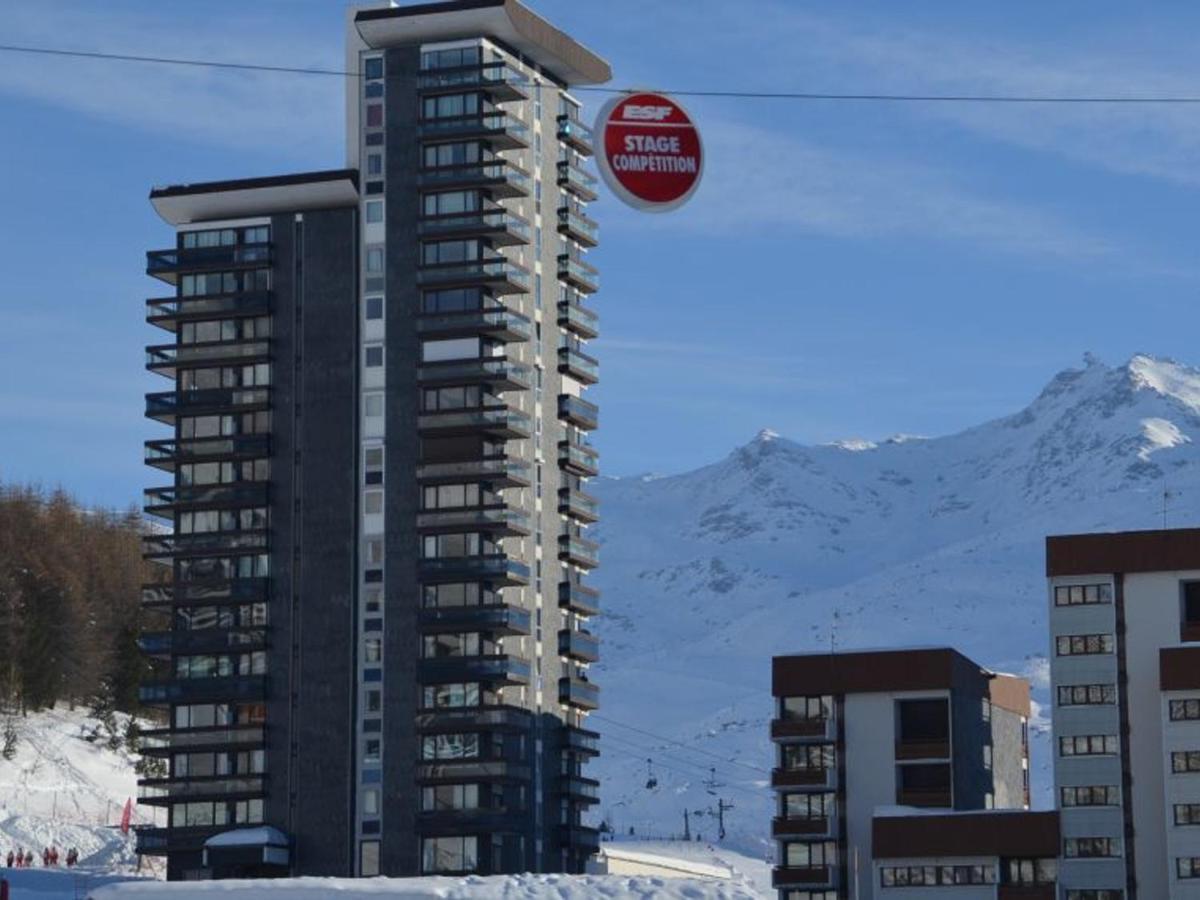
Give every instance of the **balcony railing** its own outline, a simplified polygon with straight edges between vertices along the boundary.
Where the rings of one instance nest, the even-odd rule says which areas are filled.
[[[493,705],[465,708],[450,708],[422,711],[416,717],[417,731],[424,733],[453,733],[477,729],[492,729],[506,731],[524,731],[531,727],[533,713],[521,707],[505,705]]]
[[[589,524],[599,520],[599,503],[594,497],[581,491],[567,487],[559,489],[559,512],[577,520]]]
[[[560,825],[560,839],[563,844],[581,855],[589,855],[595,853],[600,848],[600,837],[597,829],[581,825]]]
[[[599,801],[599,781],[581,776],[567,775],[562,775],[559,782],[560,792],[571,799],[595,802]]]
[[[559,655],[588,663],[595,662],[599,659],[599,641],[592,635],[585,631],[566,629],[559,632]]]
[[[599,408],[594,404],[573,395],[559,395],[559,418],[587,431],[593,430],[598,427]]]
[[[581,291],[588,294],[595,293],[599,288],[599,275],[597,270],[592,266],[568,255],[560,255],[558,259],[558,275],[559,279],[566,282]]]
[[[950,790],[927,790],[905,789],[898,786],[896,798],[897,805],[927,808],[950,808],[952,804],[952,795]]]
[[[150,514],[170,518],[177,509],[205,507],[240,508],[263,506],[267,503],[269,485],[265,482],[240,482],[242,483],[207,485],[188,485],[145,489],[143,494],[145,511]]]
[[[206,798],[232,798],[259,795],[265,791],[265,778],[261,775],[249,775],[237,777],[223,777],[188,779],[139,779],[139,802],[151,805],[168,805],[174,802]]]
[[[502,357],[420,363],[418,369],[418,381],[424,386],[483,383],[493,385],[497,391],[528,389],[532,385],[533,371],[530,365],[513,361]]]
[[[559,683],[559,699],[561,703],[589,710],[593,710],[599,708],[599,688],[589,682],[569,677],[562,677]]]
[[[598,555],[599,545],[595,542],[584,538],[568,535],[562,535],[559,539],[559,559],[566,561],[585,569],[595,568],[599,564]]]
[[[200,248],[154,250],[147,252],[147,274],[174,285],[180,272],[190,271],[222,270],[249,266],[259,266],[269,264],[271,259],[271,244],[246,244]]]
[[[510,162],[498,159],[491,161],[423,169],[418,172],[418,183],[422,188],[434,190],[447,190],[459,188],[478,188],[485,191],[494,199],[517,198],[529,196],[533,180],[527,171]]]
[[[424,532],[450,532],[479,531],[502,534],[508,536],[525,536],[530,534],[530,514],[524,510],[511,508],[505,504],[446,510],[419,512],[417,518],[417,529]]]
[[[442,239],[463,236],[481,236],[486,238],[492,246],[505,246],[530,243],[532,232],[529,223],[521,217],[502,209],[488,209],[475,212],[426,217],[418,220],[418,233],[421,237]]]
[[[783,740],[791,738],[818,738],[826,740],[833,740],[835,736],[834,720],[829,718],[811,719],[790,719],[786,718],[772,720],[770,728],[771,738],[775,740]]]
[[[504,636],[531,634],[531,613],[526,609],[505,604],[489,604],[478,606],[464,606],[433,608],[424,608],[419,613],[419,622],[424,633],[463,632],[478,632]]]
[[[597,178],[569,161],[563,160],[558,163],[557,168],[558,175],[557,184],[565,190],[585,201],[592,201],[596,199],[598,182]]]
[[[585,339],[593,339],[599,335],[598,325],[599,315],[592,310],[576,302],[559,302],[558,307],[558,324],[562,327],[574,334]]]
[[[266,676],[233,676],[225,677],[168,680],[143,683],[139,689],[139,701],[145,705],[160,705],[164,704],[232,700],[257,700],[265,697],[267,688]]]
[[[419,568],[422,581],[433,583],[465,581],[485,581],[503,586],[528,584],[530,572],[529,566],[505,555],[486,555],[482,556],[450,557],[420,560]]]
[[[824,788],[834,786],[836,775],[836,770],[832,768],[817,768],[793,769],[775,768],[772,772],[771,781],[772,787],[820,787]]]
[[[585,246],[594,247],[599,243],[599,225],[589,218],[568,208],[560,208],[558,212],[558,231],[570,237]]]
[[[591,756],[599,755],[600,751],[599,745],[600,737],[598,733],[568,725],[564,730],[564,749],[571,752]]]
[[[171,440],[152,440],[145,443],[145,463],[165,471],[174,471],[180,463],[214,461],[232,461],[268,457],[270,453],[270,441],[267,434],[250,434],[226,437]]]
[[[531,466],[530,462],[505,456],[493,456],[474,460],[439,463],[424,463],[417,466],[417,480],[424,483],[437,482],[455,483],[465,481],[477,481],[490,482],[498,486],[511,487],[521,487],[530,485],[529,473]]]
[[[143,606],[182,605],[227,605],[265,602],[268,598],[269,578],[245,578],[231,581],[183,582],[142,585],[142,602]]]
[[[418,136],[423,139],[446,140],[456,138],[475,138],[486,139],[495,149],[523,149],[529,146],[528,127],[524,122],[507,113],[493,111],[453,117],[421,119],[418,123]]]
[[[270,313],[270,291],[251,291],[236,294],[157,298],[147,300],[146,322],[169,331],[176,331],[179,321],[192,319],[213,318],[228,316],[265,315]]]
[[[597,615],[600,611],[600,592],[593,588],[574,582],[559,582],[559,604],[561,608],[567,609],[578,614],[588,616]]]
[[[592,129],[573,116],[569,115],[560,115],[557,120],[558,124],[557,136],[562,141],[584,155],[592,155],[594,151],[594,135]]]
[[[468,682],[483,682],[513,685],[527,684],[530,678],[531,668],[529,661],[521,657],[504,654],[485,656],[470,656],[423,659],[419,661],[419,679],[425,684]]]
[[[471,781],[528,782],[532,775],[530,767],[521,763],[502,759],[461,759],[419,764],[417,768],[417,781],[423,784]]]
[[[173,423],[177,416],[207,413],[235,413],[257,408],[267,408],[270,400],[270,388],[222,388],[187,391],[152,393],[146,395],[146,416],[165,423]]]
[[[140,749],[145,755],[164,756],[174,753],[196,750],[230,750],[260,746],[265,743],[265,729],[262,725],[217,727],[194,729],[158,729],[142,732],[140,739]]]
[[[951,755],[949,740],[942,740],[926,741],[902,740],[896,742],[894,747],[895,759],[902,760],[934,759],[939,760],[949,759]]]
[[[417,273],[418,283],[427,287],[472,286],[476,285],[486,287],[496,295],[501,295],[529,291],[531,281],[529,270],[502,257],[496,257],[475,261],[422,267]]]
[[[153,656],[176,654],[197,654],[243,652],[266,647],[266,633],[264,628],[241,628],[233,629],[213,628],[192,631],[180,630],[170,631],[142,632],[137,642],[143,653]]]
[[[592,477],[598,474],[598,452],[588,445],[577,444],[569,441],[560,441],[559,446],[559,463],[561,468],[570,473],[584,477]]]
[[[507,439],[522,439],[530,436],[530,415],[523,411],[505,406],[464,410],[452,410],[422,413],[418,418],[418,430],[425,432],[456,433],[467,433],[482,432]]]
[[[484,334],[496,340],[509,342],[529,340],[533,332],[532,323],[526,316],[503,307],[489,309],[437,314],[423,314],[416,317],[417,332],[427,337],[448,337]]]
[[[468,67],[424,70],[418,76],[418,90],[425,92],[443,91],[464,88],[478,88],[500,103],[528,99],[527,86],[530,79],[503,61],[484,63]]]
[[[832,836],[831,824],[832,820],[826,817],[810,818],[793,818],[775,817],[772,821],[772,836],[777,838],[792,837],[807,837]]]
[[[838,869],[834,866],[812,866],[808,867],[778,867],[772,870],[772,886],[779,888],[813,886],[836,888],[838,884]]]
[[[151,535],[143,537],[143,556],[148,559],[192,556],[237,555],[248,553],[260,553],[268,547],[268,533],[264,530],[240,532],[212,532],[189,534]]]
[[[588,385],[597,383],[599,379],[599,362],[593,357],[571,347],[559,347],[558,352],[559,363],[558,368],[560,373],[567,374],[579,381]]]
[[[269,359],[269,344],[265,341],[230,341],[190,344],[171,344],[146,347],[146,368],[157,373],[173,377],[178,366],[225,365],[241,365]]]

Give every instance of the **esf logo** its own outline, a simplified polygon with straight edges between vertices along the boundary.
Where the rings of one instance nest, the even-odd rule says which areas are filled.
[[[624,107],[623,116],[624,120],[653,121],[661,121],[669,117],[675,108],[668,106],[659,106],[630,104]]]

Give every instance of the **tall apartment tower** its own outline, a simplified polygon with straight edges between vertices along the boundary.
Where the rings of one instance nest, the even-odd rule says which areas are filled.
[[[777,706],[770,733],[777,749],[777,766],[771,775],[779,806],[771,829],[777,844],[777,865],[772,878],[782,900],[868,900],[875,895],[872,845],[873,817],[878,807],[903,806],[930,810],[957,811],[999,808],[1028,809],[1028,750],[1029,686],[1023,679],[989,672],[950,648],[936,648],[791,655],[773,658],[772,686]]]
[[[148,319],[170,338],[148,350],[148,368],[174,381],[169,391],[147,395],[147,415],[172,429],[146,446],[147,459],[170,483],[147,492],[147,509],[172,527],[146,545],[170,576],[144,596],[168,624],[141,642],[167,669],[142,698],[168,710],[169,725],[146,736],[146,753],[165,761],[167,775],[142,781],[142,802],[165,807],[168,825],[139,832],[139,853],[166,854],[169,878],[286,874],[353,876],[581,870],[598,837],[581,819],[599,785],[582,773],[598,742],[586,725],[599,693],[587,674],[598,645],[586,626],[599,601],[585,576],[597,565],[596,544],[585,535],[598,514],[584,482],[598,471],[588,440],[598,409],[584,397],[598,370],[584,343],[598,334],[589,301],[599,282],[584,254],[597,243],[597,226],[587,213],[596,182],[584,169],[592,141],[569,87],[607,81],[608,64],[514,0],[461,1],[351,9],[348,20],[347,77],[347,168],[334,171],[156,188],[151,203],[177,231],[173,248],[148,254],[148,272],[172,287],[172,295],[149,301]]]
[[[1200,897],[1200,531],[1191,529],[1060,536],[1047,538],[1056,781],[1064,842],[1061,879],[1070,900],[1151,900]]]

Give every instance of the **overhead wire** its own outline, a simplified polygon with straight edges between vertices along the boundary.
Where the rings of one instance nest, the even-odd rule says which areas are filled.
[[[1200,95],[1091,95],[959,94],[865,92],[774,91],[707,89],[664,89],[664,93],[684,97],[751,99],[828,102],[1040,104],[1189,105],[1200,104]],[[366,73],[339,69],[232,62],[192,58],[157,56],[10,44],[0,45],[0,52],[19,53],[100,60],[315,76],[347,78],[363,78]],[[577,85],[570,88],[571,92],[591,92],[613,94],[637,93],[637,89],[591,85]]]
[[[658,740],[673,744],[691,752],[697,753],[720,761],[725,764],[738,766],[764,774],[770,774],[768,769],[751,764],[729,759],[719,754],[689,745],[681,741],[612,719],[606,716],[593,712],[590,717],[640,734]]]

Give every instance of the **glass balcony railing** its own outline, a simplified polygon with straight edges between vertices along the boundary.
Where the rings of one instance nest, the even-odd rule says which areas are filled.
[[[430,632],[456,631],[467,632],[485,632],[497,635],[530,635],[532,618],[529,611],[520,607],[503,604],[489,604],[478,606],[423,608],[419,614],[419,620],[424,629]]]
[[[530,365],[509,360],[505,358],[484,358],[471,360],[422,363],[418,369],[418,381],[423,384],[481,382],[497,385],[500,390],[527,389],[532,385],[533,371]]]
[[[143,553],[146,558],[157,558],[193,555],[236,554],[264,551],[268,545],[267,532],[221,532],[190,534],[150,535],[143,537]]]
[[[263,506],[267,504],[268,488],[267,482],[240,482],[240,483],[170,486],[146,489],[143,494],[144,509],[153,514],[171,516],[176,508],[192,506],[208,506],[237,508]]]
[[[423,169],[418,172],[418,183],[422,188],[440,190],[461,187],[478,187],[487,190],[493,197],[506,198],[529,196],[533,181],[528,172],[504,159],[484,162]]]
[[[206,749],[261,745],[265,742],[265,730],[263,726],[253,726],[217,727],[197,729],[158,729],[142,732],[140,743],[142,751],[148,754],[161,755],[167,752],[194,749]]]
[[[488,309],[436,314],[421,314],[416,318],[418,332],[426,336],[452,336],[477,334],[487,334],[496,339],[510,341],[526,341],[532,336],[533,328],[529,318],[513,310],[500,307]]]
[[[564,630],[559,633],[559,655],[587,662],[595,662],[599,657],[599,641],[588,632],[573,630]]]
[[[595,384],[599,379],[599,364],[596,359],[580,351],[570,347],[560,347],[558,351],[559,363],[558,368],[560,372],[567,374],[586,384]]]
[[[558,138],[582,153],[590,155],[594,152],[595,137],[592,129],[575,117],[570,115],[560,115],[557,120],[558,124]]]
[[[266,696],[267,685],[265,676],[236,676],[159,681],[144,683],[139,687],[139,701],[146,705],[229,700],[260,699]]]
[[[574,706],[589,709],[596,709],[599,705],[599,688],[589,682],[564,676],[560,681],[559,697],[561,702]]]
[[[599,411],[596,405],[573,395],[559,395],[559,417],[584,430],[593,430],[597,427]]]
[[[270,312],[270,293],[266,291],[253,291],[244,293],[210,296],[152,298],[147,301],[146,321],[170,331],[177,330],[177,318],[216,318],[226,315],[266,314]]]
[[[270,388],[225,388],[154,393],[146,395],[146,417],[166,422],[173,422],[176,416],[204,411],[223,412],[235,412],[258,406],[265,407],[269,404]]]
[[[599,228],[598,224],[586,217],[567,208],[558,209],[559,231],[567,234],[582,243],[595,247],[599,241]]]
[[[504,486],[528,486],[531,463],[525,460],[511,459],[506,456],[495,457],[456,462],[420,464],[417,468],[417,480],[426,482],[443,481],[449,482],[462,481],[491,481]]]
[[[147,252],[147,274],[171,284],[176,283],[178,273],[183,271],[234,268],[245,265],[267,265],[271,259],[271,244],[246,244],[241,245],[180,249],[174,248]]]
[[[448,531],[461,530],[500,531],[514,535],[526,535],[530,533],[530,514],[524,510],[508,508],[507,506],[496,506],[420,512],[417,517],[417,526],[419,530],[432,531],[444,530]]]
[[[527,98],[528,77],[503,61],[483,63],[477,66],[446,69],[431,69],[422,71],[418,76],[418,89],[427,91],[461,87],[478,87],[502,103]]]
[[[505,406],[466,410],[452,410],[422,413],[418,418],[418,429],[424,431],[467,432],[481,431],[518,439],[530,436],[530,417],[528,413]]]
[[[600,594],[598,590],[576,582],[561,582],[559,586],[559,606],[581,615],[597,615],[600,611]]]
[[[419,664],[420,680],[427,684],[437,683],[478,681],[517,684],[529,682],[531,667],[529,661],[521,657],[500,654],[489,656],[471,656],[422,659]]]
[[[599,564],[598,555],[598,545],[593,541],[584,538],[568,535],[562,535],[559,540],[559,558],[581,567],[589,569],[594,568]]]
[[[166,471],[174,471],[179,463],[225,460],[264,458],[270,455],[270,440],[267,434],[251,434],[226,437],[146,441],[144,459],[147,464]]]
[[[591,446],[564,441],[559,443],[559,459],[560,467],[572,473],[586,477],[591,477],[598,474],[598,453]]]
[[[528,566],[503,554],[477,556],[430,558],[420,560],[419,566],[423,580],[436,582],[447,581],[490,581],[513,584],[528,584],[530,570]]]
[[[461,116],[423,119],[418,122],[418,135],[423,138],[448,139],[454,137],[486,136],[496,149],[515,149],[528,147],[528,126],[521,120],[500,110]]]
[[[532,235],[532,229],[526,220],[503,209],[490,209],[468,213],[424,218],[418,221],[418,234],[430,238],[472,234],[485,234],[494,246],[504,246],[530,242]]]
[[[558,303],[558,324],[562,327],[576,335],[585,339],[593,339],[598,336],[599,320],[598,314],[578,302],[565,301]]]
[[[531,283],[529,270],[502,257],[482,260],[423,267],[418,270],[418,283],[424,285],[481,284],[500,294],[528,291]]]
[[[572,752],[594,755],[600,753],[600,734],[575,727],[567,727],[564,731],[564,744]]]
[[[558,175],[557,184],[565,190],[586,201],[591,201],[597,198],[598,179],[586,171],[569,161],[563,160],[558,163],[557,168]]]
[[[571,285],[588,294],[593,293],[599,289],[599,273],[594,267],[577,259],[565,255],[558,258],[558,275],[560,280],[565,281]]]
[[[238,365],[255,359],[266,360],[269,354],[269,344],[264,341],[231,341],[190,344],[174,344],[153,346],[146,348],[146,368],[153,370],[172,370],[179,365],[196,365],[205,363]]]

